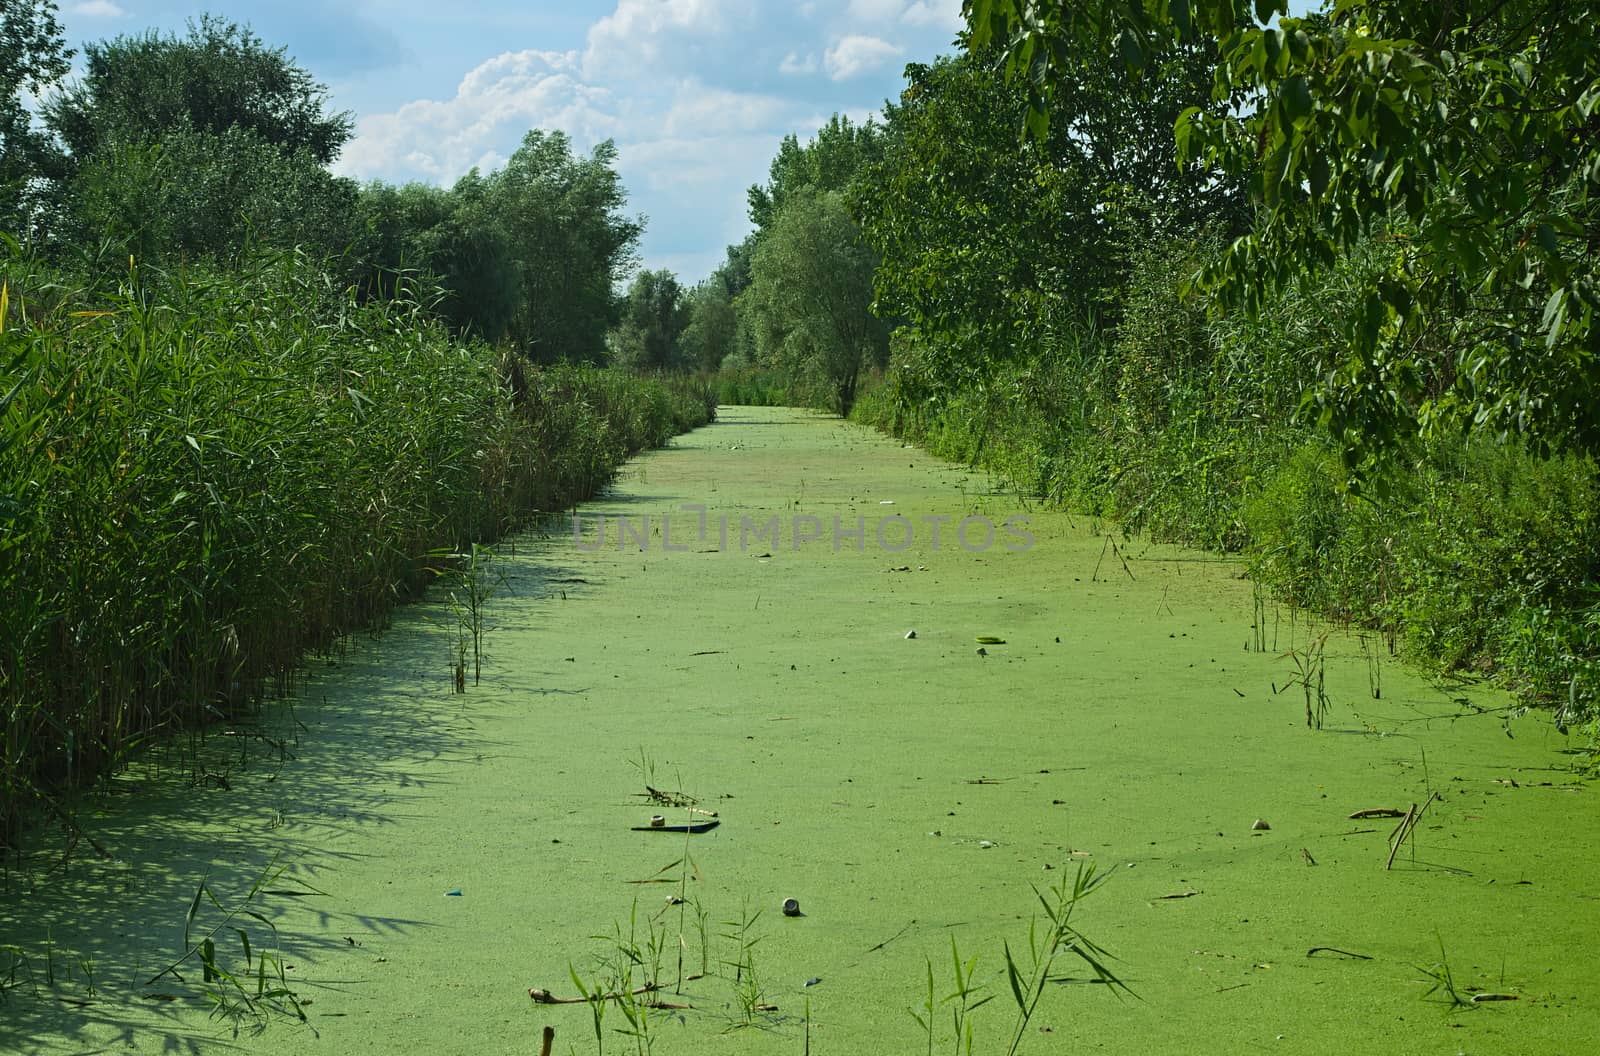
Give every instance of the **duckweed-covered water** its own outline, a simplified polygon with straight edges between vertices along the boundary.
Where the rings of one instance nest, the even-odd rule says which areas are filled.
[[[589,1007],[532,1003],[529,987],[571,998],[637,946],[636,986],[656,960],[675,1009],[652,1012],[648,1038],[656,1053],[868,1053],[927,1050],[911,1009],[950,992],[952,940],[994,1000],[974,1013],[976,1053],[1004,1052],[1015,1020],[1001,944],[1022,955],[1040,888],[1090,862],[1110,879],[1073,916],[1137,996],[1119,1000],[1104,986],[1051,985],[1026,1032],[1022,1052],[1576,1053],[1600,1036],[1596,964],[1600,818],[1549,720],[1479,686],[1433,683],[1391,660],[1385,643],[1333,630],[1321,650],[1325,728],[1308,730],[1302,676],[1316,685],[1319,627],[1257,599],[1238,562],[1124,540],[1088,519],[1030,508],[979,477],[851,425],[792,410],[725,408],[721,420],[631,464],[607,500],[584,507],[581,522],[503,547],[481,685],[453,693],[457,620],[439,601],[403,609],[391,630],[310,671],[292,705],[274,705],[256,729],[223,727],[158,751],[80,808],[86,833],[62,865],[67,833],[46,831],[0,894],[0,1050],[20,1053],[155,1052],[527,1054],[553,1025],[557,1052],[597,1050]],[[272,951],[307,1020],[206,978],[197,956],[172,973],[192,905],[191,946],[214,928],[214,962],[253,994],[277,981],[245,973],[242,939]],[[707,819],[641,796],[647,785],[717,813],[717,828],[689,836],[633,828]],[[1423,804],[1438,795],[1386,870],[1395,818],[1351,819],[1356,811]],[[1487,992],[1518,998],[1454,1008],[1423,971],[1444,963],[1461,998]],[[615,1008],[601,1023],[607,1052],[637,1051]],[[951,1050],[948,1005],[937,1017],[935,1048]],[[232,994],[219,1016],[202,994]],[[734,985],[753,966],[757,988]]]

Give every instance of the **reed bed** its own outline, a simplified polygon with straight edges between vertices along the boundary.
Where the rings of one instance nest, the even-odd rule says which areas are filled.
[[[12,844],[27,813],[42,807],[72,824],[60,797],[114,770],[144,741],[245,711],[288,689],[304,654],[334,649],[345,633],[374,624],[427,581],[431,554],[456,552],[593,493],[629,454],[711,419],[715,402],[704,385],[583,367],[532,368],[482,344],[456,342],[427,311],[421,293],[365,303],[330,285],[319,269],[285,255],[244,273],[144,275],[136,267],[100,291],[77,289],[13,254],[0,298],[0,719],[0,849]]]

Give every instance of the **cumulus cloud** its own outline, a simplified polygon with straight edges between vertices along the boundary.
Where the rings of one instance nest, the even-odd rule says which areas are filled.
[[[791,104],[779,98],[752,93],[739,93],[707,87],[694,80],[688,80],[678,85],[672,106],[659,125],[664,136],[739,134],[770,128],[783,119],[792,108]]]
[[[901,21],[912,26],[944,29],[954,33],[964,27],[960,0],[917,0],[908,5],[900,17]]]
[[[533,127],[565,131],[581,149],[615,134],[618,124],[614,100],[606,90],[582,82],[577,54],[527,50],[500,54],[471,70],[462,80],[454,97],[447,100],[420,99],[406,104],[393,113],[362,117],[336,168],[342,174],[358,178],[419,179],[441,183],[453,182],[469,169],[493,164],[502,159],[499,149],[514,149],[522,134]]]
[[[748,227],[744,189],[766,179],[772,156],[784,134],[809,137],[837,111],[861,121],[879,101],[899,93],[898,68],[907,55],[930,59],[949,47],[951,28],[959,23],[960,0],[812,0],[786,5],[751,4],[748,0],[612,0],[587,19],[568,51],[512,50],[484,59],[461,78],[452,96],[447,89],[361,119],[337,171],[359,178],[451,184],[474,165],[485,172],[503,165],[528,129],[562,130],[584,151],[607,137],[618,143],[618,169],[631,196],[630,205],[650,218],[641,249],[647,267],[680,266],[684,282],[696,281],[720,261],[723,247],[742,238]],[[412,37],[405,38],[414,57],[427,55]]]
[[[585,74],[595,80],[657,73],[664,68],[691,70],[714,58],[751,25],[753,13],[749,5],[730,0],[619,0],[615,11],[594,23],[589,30],[583,64]]]
[[[807,52],[803,58],[796,52],[790,50],[779,65],[780,72],[787,75],[806,75],[814,73],[819,69],[819,63],[815,52]]]
[[[85,0],[87,1],[71,5],[67,10],[68,14],[91,18],[118,18],[126,15],[126,11],[117,4],[111,0]]]
[[[890,63],[903,53],[901,48],[878,37],[859,35],[847,35],[827,50],[824,56],[824,64],[830,77],[836,81],[846,80],[877,70]]]

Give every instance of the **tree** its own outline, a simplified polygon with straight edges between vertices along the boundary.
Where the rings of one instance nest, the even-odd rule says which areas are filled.
[[[509,235],[489,202],[484,180],[474,171],[467,174],[451,190],[416,183],[397,188],[375,182],[362,190],[358,207],[359,255],[362,262],[361,283],[368,296],[381,296],[396,289],[406,274],[436,283],[442,298],[434,308],[455,332],[498,342],[507,336],[520,308],[521,287]]]
[[[1435,3],[1418,0],[1341,0],[1328,17],[1289,18],[1285,0],[1195,0],[1182,4],[1156,0],[966,0],[973,49],[1001,45],[1011,77],[1032,86],[1028,125],[1035,138],[1049,126],[1049,103],[1063,72],[1085,55],[1139,72],[1174,42],[1213,40],[1221,56],[1214,96],[1238,104],[1188,112],[1174,126],[1179,156],[1247,176],[1263,211],[1258,225],[1199,275],[1222,309],[1258,313],[1270,295],[1376,237],[1389,249],[1389,264],[1367,275],[1346,333],[1347,356],[1307,391],[1301,410],[1339,440],[1355,488],[1401,439],[1417,432],[1476,429],[1526,437],[1532,444],[1600,451],[1600,333],[1593,324],[1600,297],[1600,214],[1593,192],[1600,179],[1600,54],[1593,46],[1593,4],[1547,0]]]
[[[643,223],[620,214],[627,198],[615,168],[617,151],[611,140],[598,144],[587,158],[575,157],[565,133],[532,130],[502,170],[483,178],[484,202],[502,224],[517,263],[520,289],[519,307],[507,336],[529,356],[540,363],[564,360],[599,362],[606,357],[606,335],[619,318],[614,283],[632,266]]]
[[[853,124],[848,117],[836,113],[804,147],[793,134],[785,136],[770,166],[768,183],[764,186],[752,186],[747,193],[751,220],[762,234],[783,208],[790,196],[805,188],[839,192],[845,191],[860,170],[882,157],[883,129],[870,118],[863,124]]]
[[[887,327],[871,311],[873,273],[876,262],[839,193],[807,188],[790,196],[756,247],[752,262],[752,282],[738,302],[753,317],[759,354],[767,363],[788,369],[794,375],[811,374],[829,387],[835,412],[847,415],[854,403],[860,370],[867,364],[883,365],[887,354]]]
[[[21,96],[24,90],[38,98],[67,73],[73,52],[66,47],[54,4],[48,0],[7,0],[0,8],[0,229],[16,231],[29,223],[38,178],[47,170],[51,147],[46,137],[33,126],[32,117]]]
[[[679,365],[679,340],[687,321],[682,288],[674,274],[668,269],[640,271],[635,277],[624,300],[621,321],[615,336],[617,360],[637,370],[652,371],[665,370]]]
[[[739,344],[739,328],[733,298],[718,272],[692,289],[686,299],[687,322],[680,341],[683,361],[692,368],[704,372],[714,372],[738,352]]]
[[[86,164],[105,150],[120,145],[153,143],[174,131],[185,130],[221,135],[241,128],[288,154],[305,153],[322,166],[333,162],[353,129],[349,114],[325,112],[327,90],[287,56],[283,48],[269,48],[248,29],[209,15],[191,23],[185,38],[151,32],[88,45],[85,49],[86,69],[83,78],[46,103],[45,118],[79,164]]]
[[[288,153],[259,139],[252,131],[235,127],[220,134],[186,129],[171,131],[156,144],[124,143],[110,146],[80,169],[73,185],[72,212],[78,225],[77,238],[86,247],[116,244],[118,255],[130,253],[144,261],[167,263],[201,258],[231,264],[255,247],[308,248],[327,258],[340,255],[355,238],[356,184],[334,177],[308,152]]]
[[[251,247],[306,247],[330,257],[344,252],[354,235],[355,184],[333,177],[325,168],[351,133],[348,115],[325,113],[325,90],[279,49],[268,48],[246,28],[206,15],[182,38],[150,32],[86,46],[85,75],[44,104],[45,121],[71,152],[53,173],[73,225],[54,232],[58,241],[73,241],[93,251],[114,244],[145,259],[167,262],[200,257],[228,262]]]
[[[1063,327],[1116,327],[1133,258],[1141,246],[1202,227],[1241,230],[1248,212],[1239,182],[1201,171],[1179,172],[1170,127],[1186,106],[1209,98],[1212,59],[1199,47],[1173,53],[1158,76],[1139,81],[1114,70],[1086,64],[1063,82],[1055,120],[1035,141],[1018,143],[1029,97],[984,60],[969,56],[906,67],[907,85],[898,103],[886,105],[884,160],[866,169],[855,185],[855,209],[880,260],[876,289],[879,312],[904,317],[908,326],[899,363],[901,381],[923,397],[977,384],[998,365],[1028,353],[1046,334]]]

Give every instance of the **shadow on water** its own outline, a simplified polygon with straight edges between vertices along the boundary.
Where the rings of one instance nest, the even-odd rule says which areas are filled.
[[[185,955],[184,929],[192,910],[189,949],[213,928],[217,964],[236,974],[248,968],[247,991],[255,994],[262,949],[279,958],[287,985],[307,1004],[331,990],[360,986],[373,961],[368,945],[442,926],[436,921],[351,904],[340,896],[340,871],[350,866],[385,867],[370,859],[371,835],[444,810],[444,793],[465,778],[463,768],[506,750],[475,730],[470,696],[453,695],[448,660],[456,635],[449,608],[435,600],[412,605],[379,642],[356,636],[342,659],[312,661],[294,698],[267,703],[254,721],[223,724],[150,750],[132,766],[77,802],[78,822],[111,857],[103,858],[81,839],[64,858],[69,834],[42,825],[30,850],[8,863],[0,883],[0,1053],[127,1051],[214,1052],[266,1025],[266,1006],[235,999],[233,1012],[208,1021],[203,966],[191,955],[174,974],[161,971]],[[572,572],[523,560],[506,586],[509,594],[548,595]],[[269,1018],[292,1021],[292,1009],[282,1002]],[[250,940],[254,968],[246,965],[240,928]],[[202,881],[216,901],[199,896]]]

